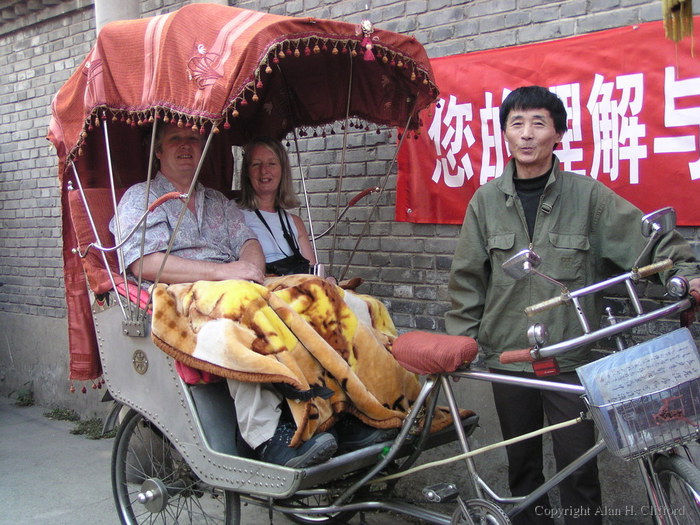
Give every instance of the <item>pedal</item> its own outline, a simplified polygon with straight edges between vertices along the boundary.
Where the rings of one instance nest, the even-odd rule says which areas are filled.
[[[459,494],[457,486],[453,483],[447,483],[443,482],[431,486],[425,487],[422,492],[426,499],[431,502],[438,503],[449,501],[456,498]]]

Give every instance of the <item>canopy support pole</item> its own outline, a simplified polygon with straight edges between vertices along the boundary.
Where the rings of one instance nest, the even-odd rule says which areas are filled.
[[[344,123],[343,144],[341,152],[341,161],[339,179],[336,194],[336,209],[335,216],[337,221],[340,213],[340,201],[343,182],[346,169],[346,157],[349,122],[349,116],[352,92],[353,74],[353,63],[351,55],[349,53],[350,63],[350,71],[348,83],[348,95],[346,103],[346,111]],[[329,272],[333,276],[334,257],[337,243],[337,228],[334,228],[329,258]]]
[[[295,146],[297,161],[297,165],[299,172],[305,204],[309,226],[309,234],[316,263],[318,266],[319,262],[315,236],[314,238],[314,231],[309,198],[304,174],[302,169],[296,127],[293,130],[293,135]]]
[[[343,280],[347,272],[361,240],[367,232],[371,220],[376,210],[389,178],[389,176],[395,165],[398,155],[406,136],[409,126],[414,114],[415,108],[415,99],[413,105],[409,114],[404,131],[395,150],[394,155],[385,175],[378,195],[366,219],[361,232],[358,237],[351,253],[343,270],[338,279],[339,281]]]
[[[117,211],[116,188],[115,190],[113,164],[111,154],[110,144],[107,120],[105,117],[102,124],[104,136],[111,193],[113,208],[115,215],[116,237],[117,245],[122,242],[121,226]],[[127,292],[125,298],[127,306],[128,316],[130,321],[134,320],[133,314],[134,310],[128,291],[127,269],[124,263],[123,253],[121,249],[116,251],[120,268]]]
[[[158,117],[153,120],[153,122],[149,154],[149,160],[147,176],[144,209],[148,209],[149,203],[150,187],[152,179],[153,167],[155,155],[155,145],[157,134]],[[141,290],[142,285],[143,257],[145,246],[145,240],[147,224],[145,220],[142,227],[141,235],[140,248],[139,252],[141,256],[139,259],[137,280],[138,282],[138,290]],[[144,306],[142,315],[140,314],[136,316],[139,321],[141,317],[145,320],[150,302],[151,297],[149,294],[149,302]]]

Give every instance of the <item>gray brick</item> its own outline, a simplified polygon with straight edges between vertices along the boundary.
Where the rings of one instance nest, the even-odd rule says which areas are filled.
[[[405,285],[401,286],[394,286],[394,296],[398,298],[413,298],[414,294],[414,289],[412,285]]]
[[[298,15],[304,12],[305,8],[303,0],[298,0],[296,1],[289,1],[285,3],[285,7],[288,14],[293,16],[294,15]]]
[[[534,16],[529,12],[516,11],[512,13],[505,13],[504,24],[505,28],[508,28],[524,26],[534,21]]]
[[[422,286],[416,288],[415,293],[415,298],[418,299],[433,300],[437,299],[437,291],[435,287],[426,287]]]
[[[483,1],[479,1],[471,2],[468,6],[468,13],[469,17],[489,16],[495,13],[501,13],[514,10],[518,7],[516,0],[503,0]]]
[[[590,12],[605,11],[609,12],[613,8],[619,7],[621,1],[617,0],[596,0],[595,2],[591,2],[590,7]]]
[[[574,1],[563,2],[560,7],[560,13],[562,18],[566,18],[570,17],[581,16],[585,14],[587,10],[588,6],[588,2],[584,0],[572,0]]]
[[[506,27],[505,22],[505,15],[501,14],[496,14],[496,15],[485,17],[479,19],[479,31],[482,33],[490,33],[496,31],[502,30]]]
[[[434,268],[435,264],[435,259],[433,256],[429,255],[422,256],[418,255],[414,255],[412,258],[412,267],[420,269],[430,269]]]
[[[443,12],[453,4],[450,0],[428,0],[427,5],[427,11],[430,12],[440,11]],[[461,9],[465,9],[462,6]]]
[[[394,222],[391,226],[391,235],[397,237],[412,236],[414,231],[414,227],[411,223],[401,222]]]
[[[635,24],[639,22],[639,15],[636,9],[630,8],[617,11],[613,20],[610,14],[605,12],[593,14],[579,20],[578,25],[579,32],[584,33]]]
[[[511,46],[516,44],[516,39],[517,31],[510,31],[503,34],[499,33],[479,34],[466,43],[466,52],[492,49]]]
[[[564,20],[560,21],[528,26],[517,30],[518,43],[520,44],[543,41],[574,35],[575,26],[574,22],[570,20]]]
[[[435,29],[430,32],[431,38],[431,42],[441,42],[450,40],[453,37],[454,31],[453,27],[448,26],[446,27],[442,27]]]
[[[414,224],[414,234],[420,236],[430,237],[431,238],[435,236],[435,225],[431,224]]]
[[[560,15],[560,10],[559,6],[549,6],[538,9],[534,9],[530,12],[530,16],[532,23],[536,23],[547,22],[559,19]]]
[[[557,0],[519,0],[518,6],[520,10],[525,9],[535,8],[547,4],[557,4],[561,2]]]
[[[426,239],[424,243],[425,250],[424,251],[428,253],[453,253],[456,245],[456,239],[440,239],[434,238],[432,239]]]
[[[416,330],[434,331],[439,331],[438,320],[432,317],[416,316],[415,325]]]
[[[479,26],[478,21],[474,19],[466,19],[456,24],[455,33],[455,38],[470,37],[474,35],[478,34]]]
[[[639,22],[647,22],[661,20],[662,16],[662,12],[659,5],[656,3],[647,3],[640,7],[638,17]],[[698,14],[697,7],[697,2],[694,10],[694,14]]]

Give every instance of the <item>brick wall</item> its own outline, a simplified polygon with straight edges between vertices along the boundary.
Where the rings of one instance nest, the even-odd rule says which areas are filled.
[[[47,317],[63,317],[65,313],[62,275],[60,213],[56,174],[56,160],[45,138],[48,124],[52,97],[89,50],[93,39],[93,10],[86,3],[73,1],[54,6],[46,5],[42,11],[30,11],[22,1],[3,10],[0,28],[0,76],[3,80],[0,94],[0,159],[2,170],[0,177],[0,311]],[[7,10],[13,7],[17,17],[9,18]]]
[[[0,312],[60,318],[65,315],[62,281],[60,222],[55,157],[45,138],[51,97],[88,52],[95,38],[92,1],[66,0],[4,2],[0,8],[1,145],[0,206]],[[364,228],[368,231],[358,246],[346,276],[362,276],[367,282],[362,290],[384,299],[400,329],[444,330],[443,314],[448,309],[446,282],[459,227],[455,226],[398,223],[393,220],[395,176],[383,177],[394,154],[395,132],[380,129],[378,133],[352,133],[340,201],[342,207],[357,191],[372,185],[387,185],[374,212],[371,208],[375,195],[350,210],[338,227],[336,240],[330,235],[319,241],[322,261],[329,262],[333,245],[334,274],[340,275]],[[333,1],[307,0],[260,0],[232,2],[236,6],[283,14],[342,19],[354,23],[368,17],[379,27],[414,35],[433,57],[541,41],[661,19],[661,2],[632,0],[569,1],[523,0],[480,0],[465,2],[442,0],[351,0]],[[309,187],[316,232],[324,231],[335,213],[338,183],[340,137],[300,139],[302,164],[309,174]],[[187,2],[143,0],[142,14],[149,16],[172,10]],[[698,230],[687,228],[682,232],[697,245]],[[372,211],[372,219],[366,226],[365,221]]]

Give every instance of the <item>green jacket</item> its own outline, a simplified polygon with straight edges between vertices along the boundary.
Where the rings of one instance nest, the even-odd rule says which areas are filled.
[[[477,339],[489,368],[532,371],[530,363],[503,365],[497,360],[501,351],[528,348],[527,327],[536,322],[544,323],[550,331],[550,345],[583,334],[572,305],[566,304],[528,318],[523,311],[525,307],[556,296],[560,290],[556,285],[538,276],[532,276],[516,281],[503,272],[500,264],[521,250],[530,247],[542,258],[541,272],[565,284],[571,291],[631,269],[647,240],[641,235],[641,211],[601,183],[589,177],[561,171],[557,157],[540,201],[532,239],[528,235],[524,212],[513,183],[514,161],[510,161],[501,176],[478,189],[469,203],[454,256],[448,288],[453,308],[446,314],[446,329],[449,334],[467,335]],[[668,257],[678,264],[660,277],[663,282],[677,272],[691,278],[700,275],[700,268],[689,245],[676,231],[663,236],[642,265]],[[562,371],[569,371],[593,359],[589,348],[579,348],[557,358]],[[593,329],[598,327],[603,308],[601,295],[582,297],[581,304]]]

